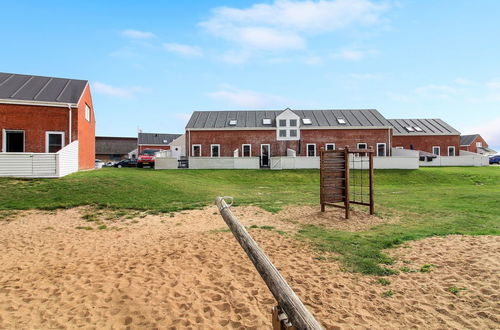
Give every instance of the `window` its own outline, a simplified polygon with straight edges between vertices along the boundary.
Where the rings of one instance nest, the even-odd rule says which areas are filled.
[[[315,157],[316,155],[316,144],[307,144],[307,157]]]
[[[289,131],[290,137],[297,137],[297,131],[296,129],[292,129]]]
[[[85,108],[85,119],[89,122],[90,122],[91,110],[90,108],[86,103]]]
[[[386,144],[384,143],[377,143],[377,156],[384,157],[386,156]]]
[[[346,124],[346,121],[342,118],[337,118],[338,123],[342,125]]]
[[[413,144],[410,144],[410,150],[414,150],[414,148]]]
[[[235,126],[237,124],[237,120],[230,120],[229,123],[230,126]]]
[[[335,150],[335,144],[333,143],[329,143],[325,144],[325,150]]]
[[[297,120],[295,119],[290,119],[290,127],[296,127],[297,125]]]
[[[243,144],[242,147],[242,157],[251,157],[251,145],[249,144]]]
[[[415,131],[420,132],[424,131],[420,128],[421,127],[416,126],[414,126]]]
[[[46,152],[49,153],[55,153],[59,151],[64,145],[64,132],[46,132]]]
[[[415,131],[413,127],[407,126],[409,127],[405,127],[405,129],[409,132],[414,132]]]
[[[195,157],[201,157],[201,145],[199,144],[195,144],[193,145],[192,146],[192,156]]]
[[[279,137],[286,137],[286,130],[279,130]]]
[[[358,143],[357,145],[357,149],[367,149],[368,147],[367,148],[367,143]]]
[[[282,119],[280,120],[279,121],[279,126],[282,127],[286,127],[286,120]]]
[[[476,147],[482,147],[482,142],[476,142]]]
[[[270,125],[271,123],[271,119],[267,118],[264,118],[263,120],[263,124],[266,125]]]
[[[220,145],[218,144],[212,144],[211,147],[211,157],[220,157]]]
[[[3,130],[3,146],[2,150],[5,152],[24,152],[24,144],[25,140],[24,135],[24,131],[20,130]]]
[[[312,123],[311,119],[307,118],[303,118],[303,120],[302,118],[303,124],[307,125],[311,125]]]
[[[439,157],[440,153],[440,147],[438,146],[433,146],[432,148],[432,152],[434,155],[438,155]]]
[[[448,146],[448,156],[455,156],[455,147],[453,146]]]

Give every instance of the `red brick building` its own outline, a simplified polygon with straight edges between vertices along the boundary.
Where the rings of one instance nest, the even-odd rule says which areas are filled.
[[[240,157],[260,157],[261,167],[269,167],[270,157],[286,156],[293,152],[296,156],[314,157],[318,155],[321,148],[329,149],[342,148],[346,146],[353,148],[373,148],[379,157],[390,155],[392,134],[392,128],[387,120],[376,110],[294,110],[286,109],[279,111],[220,111],[194,112],[186,127],[186,148],[189,152],[189,157],[232,157],[236,155]]]
[[[6,153],[55,153],[74,141],[78,141],[78,164],[80,169],[87,169],[94,168],[95,158],[95,119],[90,88],[88,81],[60,78],[4,73],[0,73],[0,138],[1,152]]]
[[[486,141],[478,134],[471,135],[462,135],[460,138],[460,150],[462,150],[482,154],[493,154],[497,153],[494,150],[490,149]]]
[[[172,146],[170,145],[173,141],[181,136],[181,134],[176,134],[154,133],[142,133],[142,132],[138,134],[138,151],[140,155],[145,149],[149,149],[170,150]]]
[[[458,156],[460,148],[460,133],[455,129],[440,119],[389,119],[388,121],[393,128],[393,138],[392,143],[393,147],[398,148],[417,150],[427,152],[441,156]]]

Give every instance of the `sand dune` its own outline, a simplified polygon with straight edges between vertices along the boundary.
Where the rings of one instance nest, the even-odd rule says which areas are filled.
[[[103,220],[108,229],[98,230],[96,224],[83,221],[81,216],[95,211],[82,208],[54,212],[26,211],[0,223],[0,328],[46,329],[53,328],[94,328],[241,329],[264,329],[270,327],[270,310],[276,303],[244,253],[229,232],[220,231],[225,225],[214,206],[206,209],[179,213],[174,216],[149,216],[129,219],[125,216],[111,220]],[[328,329],[347,328],[428,328],[499,328],[498,300],[500,264],[500,237],[454,237],[422,239],[390,252],[398,256],[399,263],[393,267],[415,269],[425,264],[433,264],[431,273],[411,272],[389,277],[391,284],[386,286],[379,285],[374,277],[342,272],[338,263],[323,260],[308,246],[274,230],[252,229],[252,234],[320,322]],[[305,216],[308,222],[320,223],[326,219],[313,208],[288,209],[275,217],[256,207],[240,207],[233,210],[247,226],[270,225],[281,231],[292,233],[299,228]],[[347,225],[338,218],[328,225],[351,230],[362,227],[360,218]],[[369,220],[372,225],[385,221],[374,217]],[[394,291],[393,297],[382,297],[387,290]],[[448,291],[451,286],[461,290],[455,294]],[[94,230],[75,229],[90,225]],[[328,211],[335,217],[336,211]]]

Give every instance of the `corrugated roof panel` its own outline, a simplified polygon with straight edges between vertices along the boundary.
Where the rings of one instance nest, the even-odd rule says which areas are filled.
[[[218,113],[215,111],[211,111],[209,112],[208,112],[206,120],[204,127],[208,128],[212,128],[216,127],[215,122],[216,124]]]
[[[56,78],[58,79],[53,79],[43,91],[43,92],[38,95],[36,100],[39,101],[56,102],[57,97],[60,95],[63,89],[66,86],[67,80],[65,79]]]
[[[236,121],[237,119],[236,127],[246,127],[247,113],[249,112],[245,111],[238,111],[236,114]]]
[[[26,85],[24,85],[24,89],[19,90],[19,92],[14,96],[20,99],[27,100],[34,100],[39,91],[41,90],[50,79],[51,78],[45,77],[32,77],[32,79],[28,81]]]
[[[80,97],[87,83],[86,81],[78,80],[70,80],[69,84],[68,84],[58,97],[58,101],[61,102],[75,103],[74,100],[79,100]]]
[[[6,98],[4,99],[11,98],[11,96],[26,82],[27,82],[30,77],[31,76],[23,75],[15,75],[5,81],[5,83],[0,86],[0,98]]]

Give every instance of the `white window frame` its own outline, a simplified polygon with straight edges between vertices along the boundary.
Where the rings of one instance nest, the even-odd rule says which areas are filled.
[[[404,147],[402,146],[396,146],[395,149],[404,149]]]
[[[299,134],[299,133],[298,129],[292,129],[294,128],[288,130],[288,137],[293,138],[297,138]],[[295,136],[292,136],[292,133],[290,132],[295,131]]]
[[[448,154],[448,156],[456,156],[456,150],[455,146],[448,146],[447,150]],[[454,149],[453,150],[453,155],[450,155],[450,148]]]
[[[202,145],[200,144],[192,144],[191,156],[194,157],[202,157]],[[200,152],[199,155],[200,156],[195,156],[194,149],[195,147],[199,147]]]
[[[316,157],[317,153],[317,151],[316,144],[306,144],[306,156],[309,157]],[[314,156],[309,156],[309,147],[310,145],[314,146]]]
[[[242,144],[242,157],[251,157],[252,155],[252,145],[250,144]],[[245,146],[249,146],[250,149],[249,156],[245,156],[244,153],[244,148]]]
[[[440,146],[433,146],[432,149],[431,153],[434,155],[439,156],[441,156],[440,150]],[[438,154],[434,153],[434,149],[437,148],[438,152]]]
[[[288,125],[288,120],[286,119],[279,119],[278,122],[278,127],[287,127]],[[283,121],[285,122],[285,125],[281,125],[282,120]]]
[[[299,125],[298,126],[299,122],[298,119],[290,119],[288,120],[289,126],[290,127],[298,127]],[[294,120],[295,120],[295,125],[292,125],[291,121]]]
[[[210,147],[210,157],[215,158],[220,158],[221,153],[220,144],[211,144]],[[213,156],[213,147],[216,147],[214,146],[218,147],[218,156],[216,157]]]
[[[85,105],[85,118],[89,123],[91,120],[91,110],[90,105],[89,107],[86,103]]]
[[[23,151],[21,152],[25,152],[25,143],[26,145],[25,136],[25,132],[24,130],[8,129],[2,129],[2,152],[8,152],[6,151],[7,147],[7,133],[14,132],[22,132],[23,134]]]
[[[357,143],[357,149],[364,149],[362,150],[368,149],[368,144],[366,143]],[[364,145],[367,147],[363,148],[360,148],[360,145]]]
[[[377,143],[376,146],[377,148],[376,155],[380,157],[386,157],[387,155],[387,148],[386,143]],[[379,148],[378,150],[379,145],[383,145],[384,147],[384,154],[383,156],[379,156],[378,151],[379,153]]]
[[[62,136],[62,142],[61,149],[64,148],[65,144],[65,132],[63,131],[46,131],[45,138],[46,141],[45,146],[46,153],[49,153],[49,135],[52,134],[58,134]]]
[[[482,147],[482,142],[476,142],[476,147]]]
[[[336,150],[336,146],[335,143],[326,143],[325,146],[325,150],[329,150],[328,147],[329,146],[333,146],[333,149],[330,150]]]
[[[281,126],[278,130],[278,137],[281,138],[287,138],[288,136],[288,130],[286,129],[281,129]],[[284,132],[284,136],[281,135],[281,132]]]

